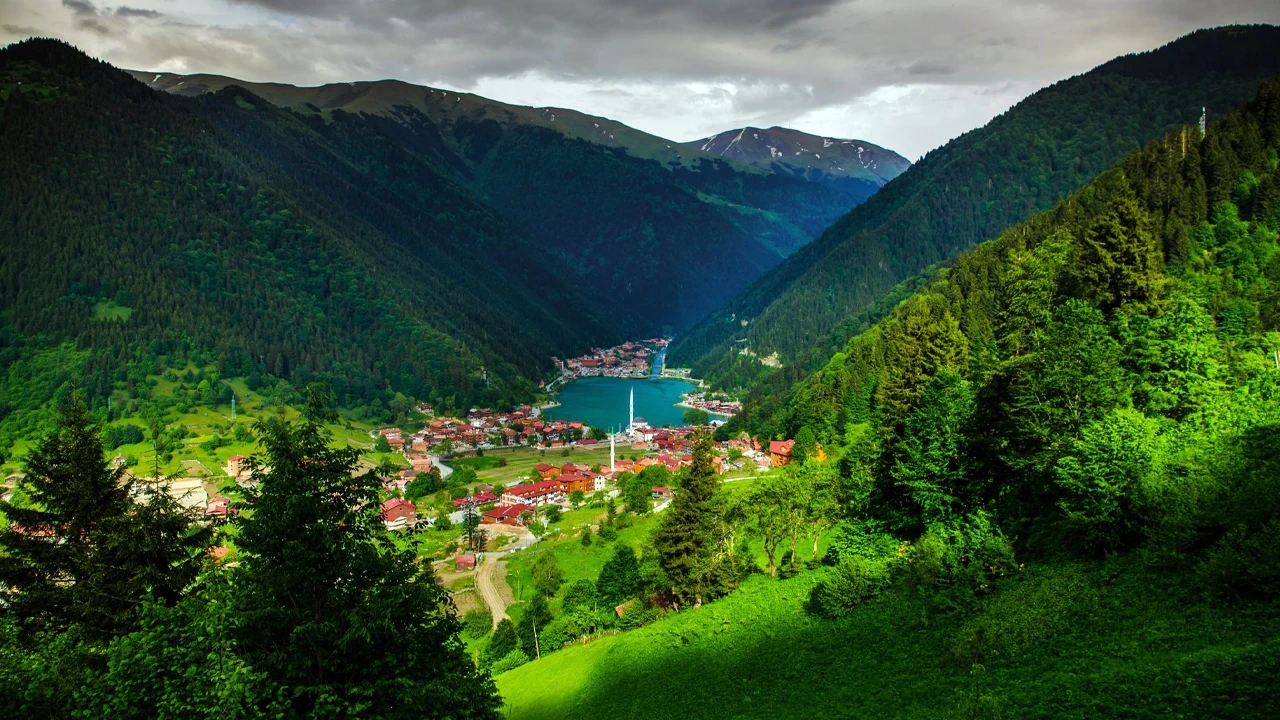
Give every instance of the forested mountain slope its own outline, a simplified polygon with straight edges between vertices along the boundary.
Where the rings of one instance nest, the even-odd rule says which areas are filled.
[[[512,718],[975,717],[1059,718],[1276,717],[1280,612],[1280,232],[1280,80],[1277,75],[1244,108],[1207,129],[1187,125],[1135,152],[1055,207],[971,250],[838,353],[800,389],[774,431],[795,436],[792,461],[781,470],[719,487],[706,502],[702,533],[685,534],[711,546],[701,555],[677,554],[700,578],[745,555],[749,576],[718,599],[665,616],[644,628],[567,645],[497,677]],[[672,553],[659,541],[680,516],[667,510],[640,562],[668,563]],[[759,541],[771,572],[761,573],[751,542]],[[773,571],[790,543],[789,572]],[[689,498],[690,471],[672,507]],[[601,570],[598,588],[615,580]]]
[[[393,140],[355,116],[303,117],[276,108],[240,90],[194,99],[152,91],[126,74],[56,41],[32,40],[0,50],[0,289],[5,325],[5,365],[28,347],[71,339],[93,352],[86,389],[90,400],[100,399],[112,382],[147,373],[177,344],[215,354],[220,371],[229,376],[258,372],[296,381],[329,379],[345,405],[392,391],[460,406],[526,397],[550,366],[550,356],[614,339],[613,323],[598,320],[582,292],[563,280],[538,252],[440,164],[445,153],[425,140],[415,145]]]
[[[1280,69],[1280,29],[1268,25],[1201,30],[1151,52],[1122,57],[1035,93],[987,125],[963,135],[932,152],[865,203],[836,222],[823,236],[784,262],[678,340],[672,350],[672,363],[692,365],[696,373],[728,385],[755,383],[761,366],[740,351],[745,347],[758,357],[778,352],[785,366],[817,348],[803,360],[821,362],[856,330],[859,316],[895,285],[1057,202],[1061,197],[1087,183],[1116,160],[1173,127],[1196,122],[1204,105],[1212,120],[1251,97],[1260,81]]]
[[[442,152],[441,164],[488,199],[497,212],[549,254],[561,276],[589,292],[595,304],[631,318],[648,332],[691,325],[801,246],[818,236],[832,221],[868,197],[900,170],[894,161],[884,170],[836,184],[786,168],[779,170],[740,163],[638,131],[616,121],[559,108],[533,108],[504,104],[473,95],[390,81],[341,83],[308,88],[272,83],[253,83],[215,75],[176,75],[135,71],[134,76],[156,89],[195,97],[236,85],[301,115],[354,115],[378,126],[386,136],[415,145],[427,140]]]

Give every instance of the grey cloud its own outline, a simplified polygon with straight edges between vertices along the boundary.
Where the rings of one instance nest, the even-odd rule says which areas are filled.
[[[471,90],[519,78],[522,103],[550,104],[527,87],[571,83],[586,112],[609,115],[643,128],[668,127],[686,116],[689,136],[714,126],[783,124],[822,113],[834,118],[851,107],[883,109],[890,102],[936,114],[937,97],[971,96],[990,89],[984,110],[1010,98],[1002,87],[1033,88],[1085,71],[1115,56],[1156,47],[1198,27],[1237,22],[1280,22],[1280,3],[1273,0],[954,0],[415,0],[232,0],[229,10],[211,19],[177,2],[163,5],[164,21],[148,22],[155,10],[122,7],[103,12],[89,0],[5,0],[0,3],[0,23],[48,25],[44,16],[59,16],[73,43],[80,34],[104,37],[93,48],[97,55],[127,67],[224,74],[243,78],[307,84],[388,77]],[[920,151],[970,127],[942,127],[923,114],[918,122],[899,119],[898,124],[920,134]],[[72,13],[44,13],[60,3]],[[120,0],[151,8],[149,0]],[[929,88],[904,96],[902,88]]]
[[[87,2],[83,0],[62,0],[62,6],[72,11],[77,16],[98,16],[98,9],[91,2]]]
[[[146,9],[134,8],[126,6],[120,6],[114,10],[114,15],[122,17],[130,17],[152,19],[163,17],[163,13],[154,10]]]
[[[950,75],[956,72],[956,68],[950,65],[932,62],[922,61],[913,63],[907,67],[907,74],[913,76],[920,76],[929,75],[933,76]]]

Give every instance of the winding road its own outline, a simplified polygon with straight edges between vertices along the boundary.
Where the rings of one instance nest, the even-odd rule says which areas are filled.
[[[507,619],[506,606],[494,582],[494,573],[499,564],[496,552],[485,556],[481,566],[476,570],[475,581],[476,589],[491,612],[494,629],[502,619]]]

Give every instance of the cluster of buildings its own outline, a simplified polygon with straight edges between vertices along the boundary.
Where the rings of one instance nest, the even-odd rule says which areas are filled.
[[[724,400],[708,398],[706,392],[692,392],[685,395],[681,404],[684,407],[700,409],[712,414],[731,417],[741,411],[743,404],[739,401]]]
[[[447,444],[452,453],[466,453],[481,449],[526,445],[546,447],[557,447],[576,442],[591,444],[599,441],[586,437],[589,430],[582,422],[540,419],[537,412],[529,405],[522,405],[510,411],[472,408],[464,419],[446,418],[432,418],[422,430],[408,436],[395,427],[377,431],[386,438],[392,451],[404,453],[411,463],[417,458],[426,458],[431,449]]]
[[[561,368],[561,376],[564,381],[581,378],[602,376],[628,378],[645,377],[649,375],[652,357],[666,347],[670,341],[661,337],[638,341],[629,341],[620,345],[605,349],[595,348],[590,354],[561,361],[557,358],[552,359]]]

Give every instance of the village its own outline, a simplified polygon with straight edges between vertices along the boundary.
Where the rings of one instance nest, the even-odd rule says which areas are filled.
[[[568,382],[575,379],[595,377],[640,378],[651,375],[652,358],[662,352],[671,341],[667,338],[652,338],[638,341],[631,341],[606,349],[593,349],[591,354],[563,360],[552,358],[561,372],[558,382]]]

